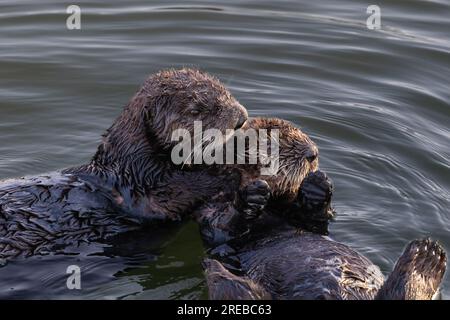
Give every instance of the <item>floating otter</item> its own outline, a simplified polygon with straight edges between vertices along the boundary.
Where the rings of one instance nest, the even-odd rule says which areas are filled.
[[[226,264],[227,268],[218,260],[207,259],[204,264],[210,299],[409,299],[431,299],[438,289],[446,268],[446,253],[439,244],[428,239],[412,241],[403,254],[386,282],[378,267],[349,247],[317,233],[327,234],[328,221],[333,217],[331,205],[332,186],[326,175],[318,170],[318,152],[313,142],[299,130],[283,120],[271,119],[255,119],[248,122],[250,128],[280,128],[280,169],[276,175],[263,180],[259,173],[260,164],[254,166],[235,166],[241,173],[242,178],[239,192],[226,198],[222,195],[209,202],[196,211],[195,216],[200,223],[202,238],[209,247],[209,253]],[[283,207],[272,198],[289,199]],[[318,233],[300,230],[299,227]]]
[[[248,215],[245,210],[248,206],[244,205],[228,204],[228,211],[211,210],[205,214],[202,234],[208,244],[213,246],[209,249],[210,255],[217,259],[205,259],[204,265],[210,299],[335,299],[339,300],[378,299],[424,300],[431,299],[437,293],[446,269],[446,252],[439,244],[428,239],[412,241],[407,247],[386,282],[379,268],[366,258],[348,246],[334,241],[326,236],[299,229],[298,221],[306,221],[306,227],[314,231],[318,230],[323,231],[323,222],[331,217],[329,213],[329,189],[322,187],[328,183],[316,172],[310,174],[304,179],[299,191],[300,206],[290,210],[289,214],[284,216],[270,211],[266,212],[265,205],[266,197],[260,197],[258,203],[260,207],[257,221],[253,220],[245,233],[241,235],[242,225]],[[216,237],[211,242],[211,235],[222,234],[223,230],[234,237]],[[266,194],[265,187],[261,184],[262,188],[255,194]],[[220,205],[210,205],[209,208],[221,209]],[[319,228],[313,228],[318,222]],[[297,213],[300,217],[294,218]]]
[[[247,112],[218,80],[198,70],[183,69],[163,71],[149,77],[127,105],[122,113],[104,135],[103,140],[90,163],[44,176],[3,181],[0,185],[0,259],[50,252],[79,241],[93,241],[118,232],[131,230],[147,222],[179,221],[196,205],[211,194],[216,194],[221,188],[224,179],[208,175],[207,170],[185,171],[171,162],[170,151],[175,143],[171,139],[172,132],[179,128],[187,129],[192,135],[195,121],[201,119],[204,129],[214,128],[222,131],[240,128],[247,120]]]
[[[217,260],[208,259],[204,263],[210,299],[287,299],[306,299],[369,300],[373,299],[390,300],[429,300],[437,293],[446,269],[446,253],[439,244],[428,239],[412,241],[406,248],[386,281],[378,267],[372,264],[369,260],[347,246],[320,235],[309,233],[300,234],[289,228],[285,230],[277,229],[256,241],[248,244],[238,250],[234,257],[240,261],[242,276],[235,276]]]
[[[287,121],[274,118],[250,118],[241,131],[252,130],[268,130],[268,138],[270,142],[272,130],[278,130],[279,150],[278,160],[279,168],[276,174],[270,175],[261,175],[261,168],[265,166],[258,160],[256,164],[237,164],[225,166],[216,170],[236,172],[240,178],[234,187],[227,188],[228,193],[223,191],[195,210],[193,215],[199,223],[202,237],[208,247],[216,247],[230,240],[242,237],[252,229],[265,228],[267,212],[280,216],[289,218],[292,224],[310,231],[326,234],[328,223],[334,215],[331,205],[332,186],[331,182],[325,174],[318,170],[319,152],[317,147],[310,137]],[[307,183],[303,180],[308,176]]]

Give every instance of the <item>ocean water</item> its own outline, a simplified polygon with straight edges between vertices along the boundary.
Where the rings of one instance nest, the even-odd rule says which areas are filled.
[[[45,173],[89,161],[102,135],[148,74],[170,67],[196,66],[219,77],[253,116],[280,117],[291,121],[308,133],[319,146],[321,168],[333,179],[335,186],[334,204],[338,217],[331,227],[332,237],[357,249],[388,273],[408,241],[429,235],[450,250],[450,19],[450,1],[444,0],[376,1],[381,10],[381,30],[370,30],[366,26],[368,1],[222,1],[76,1],[20,1],[2,0],[0,4],[0,179]],[[200,263],[204,253],[196,225],[189,223],[183,226],[159,231],[154,237],[144,234],[121,240],[116,246],[86,247],[81,255],[36,257],[9,263],[0,269],[0,298],[187,299],[206,298],[205,286]],[[66,268],[72,264],[80,265],[82,272],[82,290],[68,290]],[[66,9],[72,3],[81,7],[81,30],[68,30]],[[450,298],[450,279],[447,275],[443,284],[443,298]]]

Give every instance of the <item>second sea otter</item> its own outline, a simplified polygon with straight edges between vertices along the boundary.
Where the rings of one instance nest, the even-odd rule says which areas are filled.
[[[319,234],[306,231],[325,233],[328,221],[332,216],[330,205],[332,187],[323,172],[315,171],[317,164],[297,154],[307,154],[304,150],[311,149],[310,143],[298,131],[284,148],[284,158],[279,161],[291,165],[287,171],[280,170],[275,176],[267,177],[267,183],[257,170],[246,167],[237,167],[242,173],[241,190],[235,197],[219,198],[203,207],[196,215],[201,224],[202,236],[209,248],[209,253],[215,259],[206,259],[204,265],[210,299],[340,299],[344,300],[359,299],[431,299],[438,291],[446,269],[446,253],[442,245],[428,239],[412,241],[407,247],[386,282],[379,268],[368,259],[346,245]],[[280,210],[277,198],[286,197],[295,200]],[[255,127],[262,123],[257,121],[249,124]],[[275,127],[273,122],[282,120],[266,120]],[[285,123],[283,127],[287,129],[289,125]],[[275,191],[270,195],[271,187]]]
[[[261,227],[265,229],[267,212],[273,213],[278,217],[289,218],[292,224],[314,232],[326,234],[329,220],[334,216],[331,207],[332,183],[325,174],[318,170],[319,158],[319,152],[315,143],[303,132],[287,121],[275,118],[251,118],[241,131],[255,130],[259,133],[265,130],[269,142],[272,134],[277,129],[278,143],[278,171],[267,175],[261,174],[261,170],[265,165],[258,160],[256,164],[234,164],[216,168],[222,175],[235,174],[238,178],[233,188],[228,182],[226,191],[222,191],[194,212],[194,216],[199,223],[202,236],[208,247],[214,247],[231,240],[236,241],[244,235]],[[245,153],[248,157],[251,147],[247,145]],[[271,142],[267,154],[271,154]],[[253,148],[253,152],[260,152],[261,150]]]

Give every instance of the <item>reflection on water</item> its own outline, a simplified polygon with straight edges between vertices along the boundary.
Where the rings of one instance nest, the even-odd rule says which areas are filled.
[[[76,252],[82,251],[81,255],[66,255],[35,257],[9,262],[0,269],[0,298],[11,298],[16,299],[34,297],[49,299],[77,299],[81,298],[128,299],[191,299],[206,298],[204,290],[203,275],[199,266],[204,255],[202,245],[198,235],[198,228],[196,224],[190,223],[182,227],[163,228],[156,230],[144,230],[123,235],[104,245],[83,245]],[[69,290],[65,284],[69,276],[66,272],[69,265],[78,265],[81,269],[81,290]]]
[[[406,243],[411,239],[431,235],[450,249],[449,222],[450,192],[449,131],[450,115],[449,100],[450,57],[449,24],[450,4],[446,1],[379,1],[382,31],[373,31],[366,28],[366,1],[229,1],[214,5],[205,1],[192,1],[169,5],[164,1],[148,3],[143,1],[76,1],[82,9],[82,30],[66,30],[66,4],[52,1],[2,1],[0,21],[0,178],[42,173],[86,162],[93,153],[102,133],[111,123],[148,73],[167,67],[197,66],[220,77],[253,116],[275,116],[291,120],[311,135],[320,148],[321,166],[332,177],[335,184],[335,206],[339,215],[331,230],[333,237],[355,247],[388,273]],[[0,297],[105,298],[198,298],[205,296],[200,263],[203,251],[195,224],[189,224],[151,239],[144,235],[119,240],[122,246],[86,247],[82,256],[35,257],[29,260],[12,262],[0,269]],[[71,264],[79,264],[84,271],[82,291],[75,292],[65,289],[65,268]],[[445,280],[444,297],[449,295],[450,279]]]

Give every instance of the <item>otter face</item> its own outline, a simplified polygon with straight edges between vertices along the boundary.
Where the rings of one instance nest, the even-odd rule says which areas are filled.
[[[307,135],[287,121],[281,119],[271,118],[267,119],[263,118],[255,118],[248,121],[246,128],[251,128],[257,130],[262,129],[266,129],[269,137],[271,130],[277,129],[279,133],[279,166],[276,175],[262,176],[261,178],[267,181],[271,189],[274,196],[294,196],[298,193],[301,183],[308,173],[316,171],[318,168],[319,154],[317,146]]]
[[[175,144],[171,141],[172,133],[178,129],[187,129],[193,138],[194,133],[194,122],[201,121],[203,131],[209,129],[218,129],[222,134],[226,134],[226,129],[239,129],[246,121],[248,116],[246,110],[218,80],[207,74],[197,70],[189,69],[161,71],[147,80],[138,95],[146,95],[147,99],[146,106],[150,114],[149,119],[149,126],[163,148],[169,148]]]

